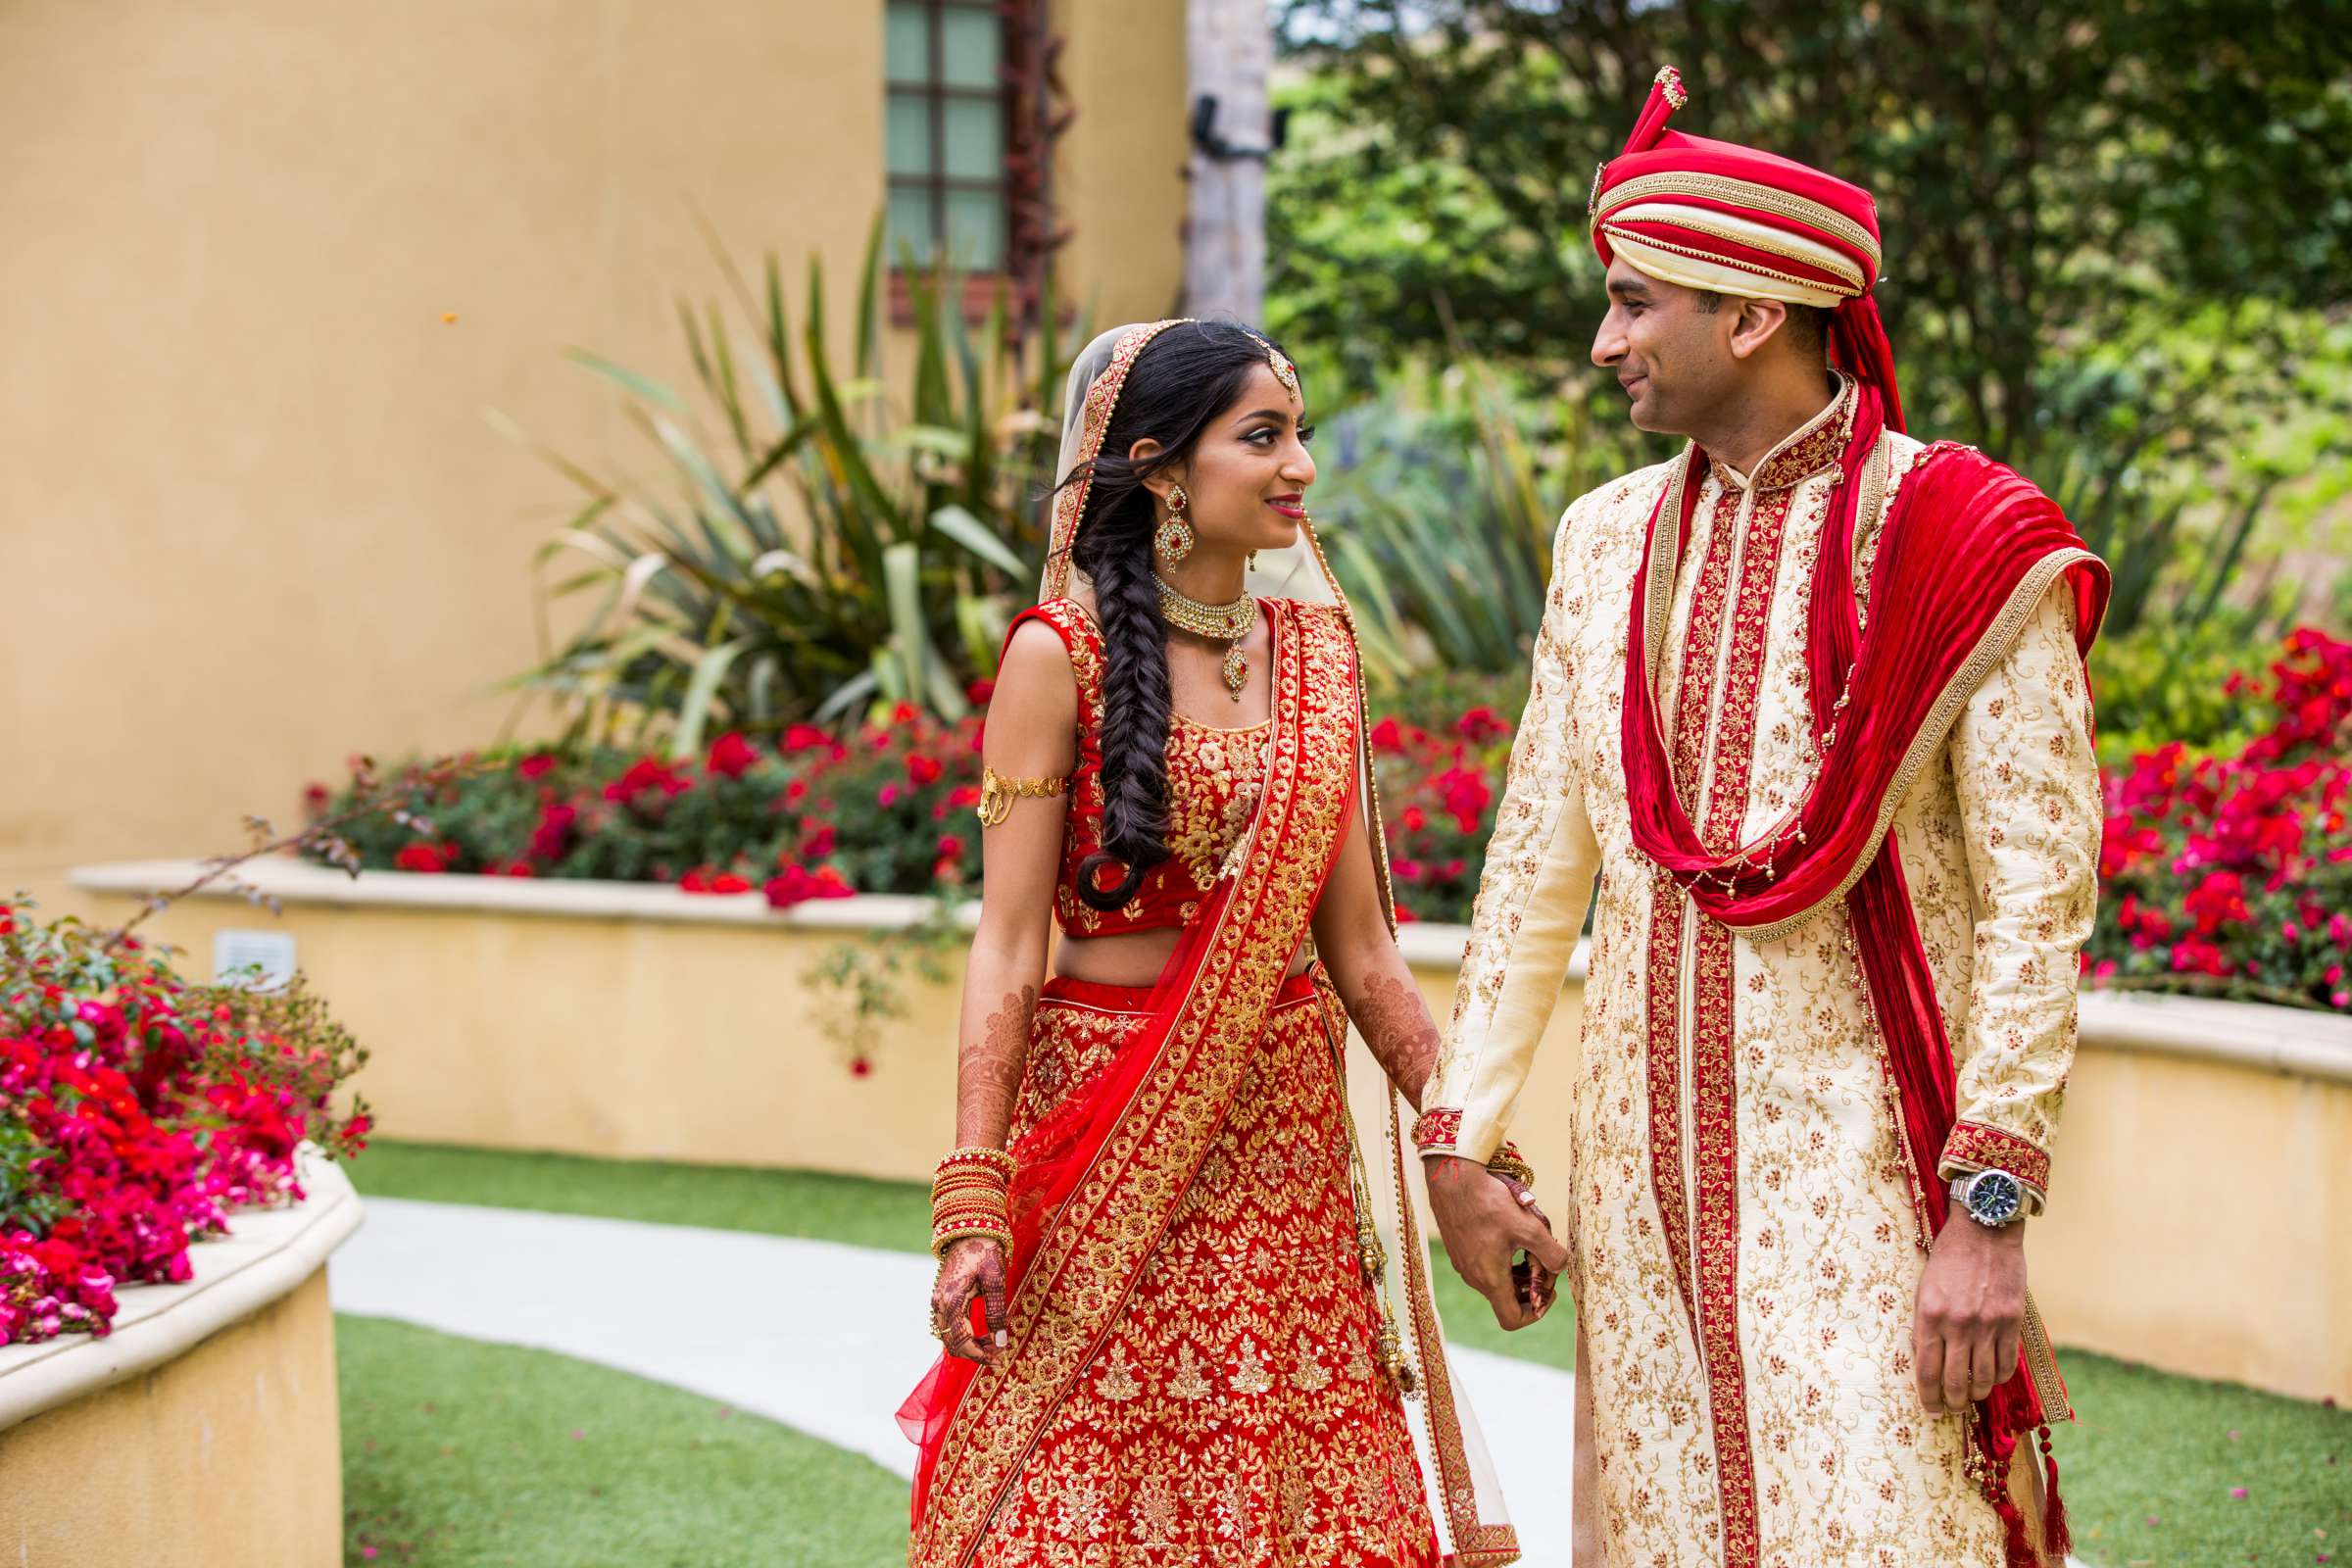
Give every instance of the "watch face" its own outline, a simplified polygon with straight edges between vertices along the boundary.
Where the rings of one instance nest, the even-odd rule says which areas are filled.
[[[2024,1201],[2024,1191],[2017,1179],[2002,1171],[1989,1170],[1980,1173],[1969,1182],[1966,1200],[1968,1210],[1979,1222],[1990,1225],[2005,1224],[2019,1213]]]

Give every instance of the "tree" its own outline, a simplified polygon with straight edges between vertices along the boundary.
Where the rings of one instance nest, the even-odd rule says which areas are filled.
[[[1601,304],[1584,210],[1594,164],[1617,149],[1658,65],[1677,64],[1692,93],[1679,126],[1768,147],[1848,176],[1877,194],[1888,259],[1879,291],[1917,423],[2024,461],[2053,432],[2053,368],[2145,314],[2211,297],[2328,307],[2352,289],[2352,27],[2341,0],[2089,0],[2064,5],[1978,0],[1889,0],[1852,8],[1769,0],[1285,0],[1285,36],[1315,74],[1297,99],[1313,141],[1285,157],[1272,201],[1277,328],[1301,345],[1346,345],[1356,378],[1377,356],[1463,347],[1551,371],[1581,363]]]
[[[1268,118],[1268,80],[1274,53],[1273,27],[1267,0],[1191,0],[1187,10],[1189,75],[1196,103],[1213,103],[1215,119],[1205,137],[1198,135],[1189,167],[1190,194],[1186,251],[1185,309],[1193,315],[1228,314],[1253,325],[1263,320],[1266,262],[1264,130]]]

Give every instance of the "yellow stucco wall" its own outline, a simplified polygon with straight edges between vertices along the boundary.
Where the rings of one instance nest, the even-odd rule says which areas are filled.
[[[323,1266],[291,1293],[148,1373],[53,1409],[0,1433],[0,1559],[33,1568],[123,1568],[132,1563],[187,1568],[315,1568],[342,1560],[342,1485],[333,1323]]]
[[[786,928],[363,906],[335,909],[295,903],[282,922],[299,940],[299,961],[374,1055],[360,1080],[386,1137],[613,1156],[815,1168],[921,1180],[953,1135],[956,983],[903,982],[904,1017],[885,1025],[862,1078],[822,1025],[835,1002],[808,986],[803,972],[850,934]],[[2352,1394],[2352,1084],[2103,1046],[2088,1040],[2080,1054],[2055,1159],[2051,1210],[2028,1235],[2032,1284],[2059,1342],[2307,1397]],[[1539,1170],[1539,1194],[1559,1209],[1582,993],[1572,984],[1556,1011],[1516,1117],[1513,1135]],[[205,899],[172,908],[158,929],[205,961],[216,930],[271,923],[243,905]],[[1450,1010],[1451,965],[1416,971],[1436,1013]]]
[[[2029,1270],[2051,1332],[2062,1343],[2305,1397],[2352,1403],[2352,1084],[2167,1055],[2089,1049],[2078,1054],[2053,1160],[2049,1208],[2028,1231]]]
[[[0,632],[10,756],[0,774],[0,884],[60,899],[71,862],[232,846],[244,811],[289,813],[305,779],[334,775],[351,754],[449,749],[489,739],[507,709],[482,691],[533,658],[527,560],[571,507],[564,483],[482,420],[495,407],[568,453],[643,461],[614,394],[561,353],[576,344],[666,377],[688,374],[673,300],[716,296],[720,283],[689,213],[699,207],[736,258],[821,256],[843,301],[883,192],[882,0],[392,0],[382,3],[14,0],[0,19],[0,554],[14,591]],[[1064,295],[1107,320],[1162,312],[1179,286],[1184,106],[1181,0],[1059,0],[1074,123],[1063,143]]]

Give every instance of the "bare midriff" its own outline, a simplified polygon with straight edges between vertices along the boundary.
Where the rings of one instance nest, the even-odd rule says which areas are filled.
[[[1062,934],[1056,943],[1054,964],[1056,975],[1092,983],[1124,986],[1150,986],[1156,982],[1185,933],[1177,927],[1164,927],[1148,931],[1082,938]],[[1309,962],[1303,948],[1293,956],[1288,972],[1294,975],[1303,972]]]

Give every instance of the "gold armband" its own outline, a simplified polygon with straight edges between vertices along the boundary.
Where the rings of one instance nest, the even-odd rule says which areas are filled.
[[[976,808],[976,813],[983,827],[995,827],[1005,820],[1016,798],[1049,799],[1060,797],[1067,782],[1062,778],[1005,778],[984,763],[980,800]]]

